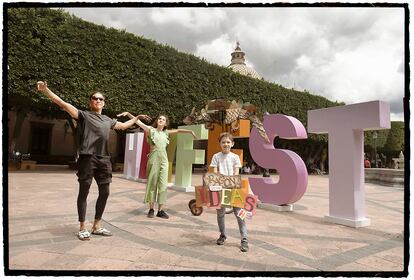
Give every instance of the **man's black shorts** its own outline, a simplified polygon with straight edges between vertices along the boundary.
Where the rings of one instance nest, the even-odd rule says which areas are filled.
[[[112,182],[112,164],[109,157],[105,157],[94,155],[80,155],[78,161],[78,170],[77,174],[79,183],[87,183],[92,184],[92,178],[96,178],[95,179],[98,185],[103,184],[107,184]]]

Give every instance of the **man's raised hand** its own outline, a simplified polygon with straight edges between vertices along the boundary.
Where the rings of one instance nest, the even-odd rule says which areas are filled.
[[[142,120],[149,121],[150,121],[153,119],[147,115],[143,114],[142,115],[138,115],[138,118]]]
[[[39,91],[43,91],[47,89],[47,82],[39,81],[37,83],[37,90]]]
[[[132,115],[128,112],[122,112],[124,113],[117,114],[117,117],[125,116]]]

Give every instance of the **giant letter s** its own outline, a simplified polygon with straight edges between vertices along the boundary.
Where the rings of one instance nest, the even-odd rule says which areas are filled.
[[[281,149],[275,149],[273,142],[276,136],[285,139],[307,139],[307,133],[302,123],[295,118],[279,114],[265,115],[263,124],[271,143],[267,143],[259,134],[256,128],[252,129],[249,141],[249,147],[253,160],[262,167],[270,169],[277,169],[279,176],[279,180],[276,184],[271,178],[249,178],[251,188],[255,195],[258,195],[260,201],[264,203],[268,203],[276,205],[281,205],[293,203],[297,201],[302,197],[306,190],[308,177],[307,169],[302,159],[293,151]]]

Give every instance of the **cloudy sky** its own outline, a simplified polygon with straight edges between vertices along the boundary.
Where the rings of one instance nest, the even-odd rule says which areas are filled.
[[[403,120],[404,72],[404,8],[361,8],[353,7],[337,8],[295,7],[251,8],[153,8],[69,8],[64,10],[88,21],[119,29],[172,46],[182,52],[191,53],[222,66],[228,66],[237,40],[241,48],[246,54],[247,64],[255,69],[265,80],[300,90],[306,90],[313,94],[322,95],[333,101],[342,101],[348,104],[376,100],[387,101],[391,107],[391,120]]]

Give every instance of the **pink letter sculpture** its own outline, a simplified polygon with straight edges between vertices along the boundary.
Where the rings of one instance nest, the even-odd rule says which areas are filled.
[[[140,164],[139,168],[139,172],[138,181],[142,182],[146,182],[147,180],[147,169],[148,155],[150,151],[150,147],[148,141],[147,142],[147,137],[148,133],[145,132],[143,138],[142,145],[141,149],[138,149],[137,154],[137,156],[141,156]]]
[[[139,133],[127,133],[126,136],[125,154],[124,163],[124,178],[129,179],[138,180],[140,171],[142,150],[144,139],[144,133],[137,132]]]
[[[285,139],[307,139],[306,128],[295,118],[279,114],[265,115],[263,124],[271,143],[265,142],[258,132],[256,128],[252,129],[249,141],[249,147],[253,160],[262,167],[277,170],[279,174],[279,180],[276,184],[271,178],[249,178],[249,182],[252,190],[259,198],[260,202],[276,205],[284,205],[293,203],[299,200],[306,191],[308,175],[306,167],[302,159],[293,151],[281,149],[275,149],[273,142],[276,136]]]
[[[329,215],[324,218],[330,222],[355,227],[369,226],[370,220],[365,217],[365,203],[364,180],[363,157],[363,130],[374,130],[390,128],[390,109],[388,104],[380,101],[372,101],[363,103],[334,107],[323,109],[308,111],[308,131],[311,133],[328,133],[329,141]]]

